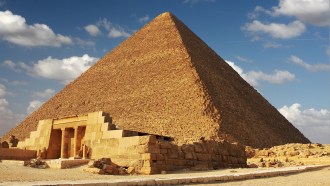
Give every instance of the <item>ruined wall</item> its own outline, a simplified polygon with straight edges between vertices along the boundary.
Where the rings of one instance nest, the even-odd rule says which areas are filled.
[[[91,144],[92,151],[91,158],[96,159],[104,157],[110,157],[113,162],[114,163],[120,166],[127,167],[135,167],[135,172],[143,174],[150,174],[159,173],[163,170],[169,171],[190,168],[196,170],[206,170],[211,169],[226,168],[230,167],[235,168],[242,167],[246,167],[245,147],[236,144],[232,144],[223,141],[221,142],[210,141],[206,142],[197,142],[190,144],[186,144],[179,146],[171,142],[158,139],[154,136],[136,136],[134,137],[128,137],[122,138],[101,140],[98,142]]]
[[[10,148],[0,148],[0,160],[27,160],[38,157],[37,156],[37,151],[31,150],[26,150]]]

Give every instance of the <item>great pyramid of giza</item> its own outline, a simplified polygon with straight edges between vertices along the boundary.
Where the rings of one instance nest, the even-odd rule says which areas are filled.
[[[171,13],[163,13],[146,25],[117,47],[108,53],[88,70],[30,115],[15,128],[3,137],[7,139],[11,133],[20,139],[28,137],[30,131],[36,130],[38,120],[82,114],[97,111],[103,111],[111,115],[114,123],[123,129],[174,137],[178,141],[193,139],[217,140],[225,139],[256,147],[268,147],[288,143],[306,143],[311,142],[288,121],[265,99],[251,86],[245,81],[220,57],[211,49],[183,23]]]

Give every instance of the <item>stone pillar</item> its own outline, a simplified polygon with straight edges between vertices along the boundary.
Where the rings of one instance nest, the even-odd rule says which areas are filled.
[[[74,127],[74,148],[73,157],[76,157],[77,155],[77,149],[78,143],[77,145],[78,141],[78,127]]]
[[[86,159],[86,146],[87,145],[83,144],[83,149],[82,147],[83,151],[83,159]]]
[[[65,128],[61,128],[62,133],[61,144],[61,156],[59,157],[64,158],[65,158],[64,155],[65,151],[64,153],[65,139]]]

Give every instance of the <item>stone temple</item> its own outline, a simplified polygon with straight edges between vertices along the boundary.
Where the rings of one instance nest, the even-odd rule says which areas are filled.
[[[124,152],[128,149],[147,144],[169,143],[174,145],[178,153],[184,153],[181,149],[182,145],[202,143],[202,147],[194,153],[209,152],[210,156],[220,154],[214,154],[206,148],[208,143],[215,143],[219,146],[225,146],[232,151],[231,156],[238,158],[230,162],[239,166],[240,148],[235,148],[232,142],[255,147],[267,147],[289,143],[310,143],[308,139],[288,121],[265,99],[182,22],[172,14],[167,12],[160,15],[153,20],[103,57],[88,70],[40,107],[17,126],[8,132],[3,139],[7,139],[10,135],[14,135],[21,140],[18,146],[37,150],[38,143],[38,149],[45,147],[49,156],[54,158],[75,156],[83,145],[91,149],[90,157],[102,156],[121,151],[110,149],[116,146]],[[162,151],[161,145],[156,145],[151,152],[158,152]],[[126,138],[135,138],[126,143],[120,142]],[[138,159],[142,157],[141,152],[133,156]],[[189,166],[184,163],[175,162],[181,166]],[[132,143],[128,146],[120,146],[122,145]],[[147,149],[144,153],[151,153]],[[197,156],[192,153],[193,159]],[[196,147],[193,145],[187,149]]]

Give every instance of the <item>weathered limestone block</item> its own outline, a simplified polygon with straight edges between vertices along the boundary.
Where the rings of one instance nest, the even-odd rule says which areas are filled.
[[[163,154],[167,154],[168,152],[168,150],[166,149],[160,149],[160,153]]]
[[[163,141],[163,142],[160,143],[160,148],[163,149],[171,149],[172,147],[171,143]]]
[[[193,160],[194,158],[193,153],[191,152],[187,152],[183,154],[185,155],[184,158],[188,160]]]
[[[197,159],[197,160],[202,161],[209,161],[210,160],[209,155],[209,154],[196,153]]]
[[[190,153],[194,152],[194,146],[190,144],[185,144],[181,146],[181,150],[185,153]]]
[[[150,167],[143,167],[141,168],[139,173],[142,174],[147,174],[145,175],[154,174],[158,172],[156,168]]]
[[[139,139],[139,143],[140,145],[144,145],[148,144],[150,140],[150,136],[140,136]]]
[[[144,160],[143,163],[143,167],[152,167],[153,165],[152,160]]]
[[[222,158],[224,163],[228,163],[228,156],[226,155],[222,155]]]
[[[7,141],[3,141],[1,144],[1,147],[4,148],[9,148],[9,145]]]
[[[199,143],[194,143],[194,146],[195,152],[200,153],[204,152],[203,146]]]
[[[89,172],[96,174],[103,174],[106,172],[102,169],[101,169],[93,167],[87,167],[83,169],[84,171]]]
[[[157,155],[155,154],[148,153],[144,153],[143,155],[142,153],[142,160],[156,160],[157,159]]]
[[[178,151],[174,150],[172,151],[170,151],[169,154],[169,158],[174,159],[179,157],[179,155]]]
[[[160,154],[156,154],[156,157],[157,161],[162,160],[160,161],[164,160],[165,160],[165,159],[164,155]]]

